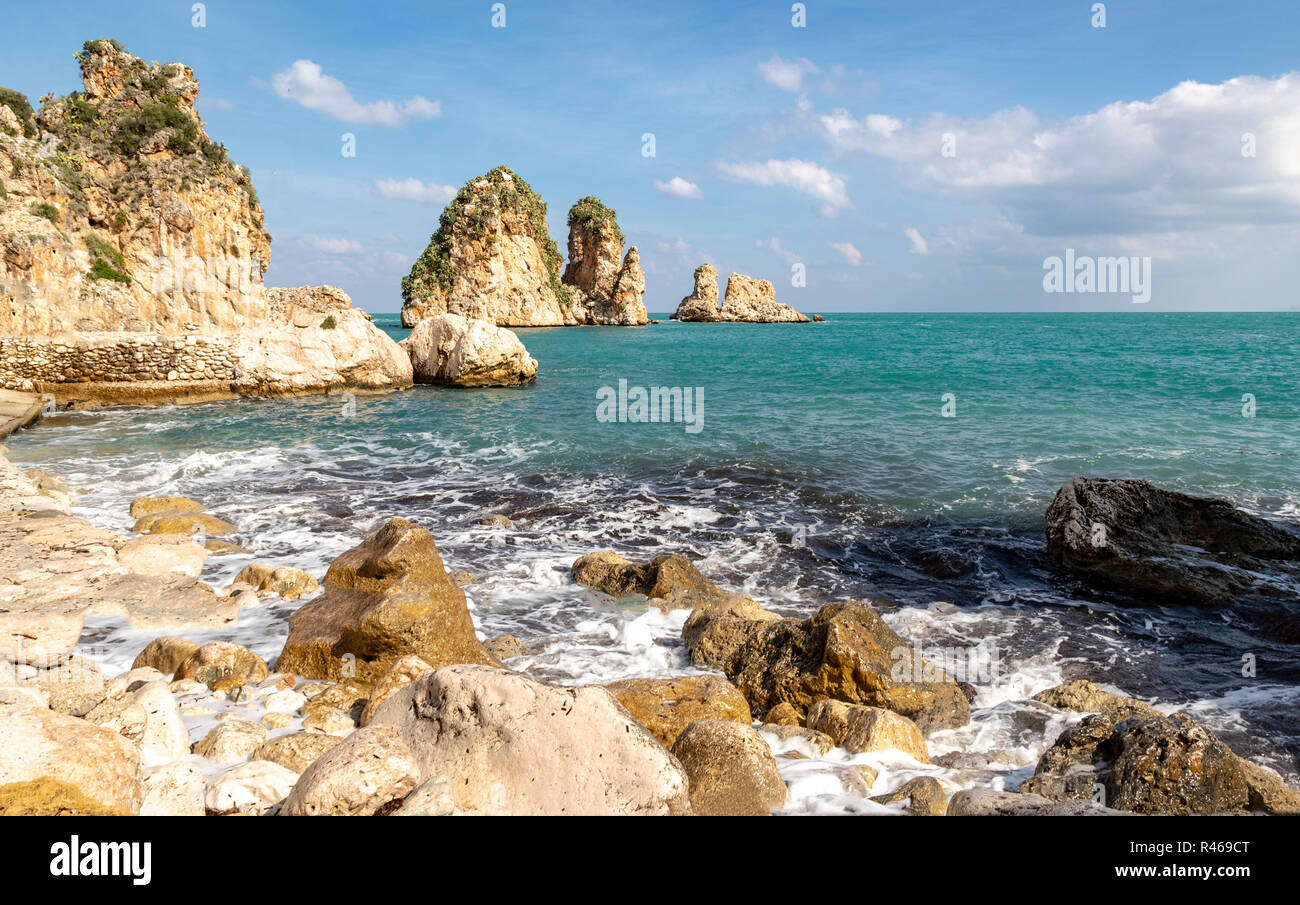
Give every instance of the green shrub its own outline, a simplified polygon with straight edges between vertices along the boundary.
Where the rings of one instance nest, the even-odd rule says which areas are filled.
[[[178,105],[174,98],[168,98],[162,101],[147,104],[121,119],[112,141],[113,149],[124,155],[135,155],[146,140],[157,133],[167,130],[171,131],[167,144],[168,148],[179,154],[188,155],[194,151],[198,135],[195,123]]]
[[[20,92],[0,86],[0,104],[8,107],[15,113],[22,124],[23,133],[28,139],[37,137],[35,113],[27,97]]]
[[[106,279],[126,284],[131,283],[131,278],[125,272],[125,262],[123,256],[114,246],[94,235],[90,235],[85,238],[85,243],[92,257],[92,265],[89,272],[90,277],[95,280]]]
[[[616,221],[616,211],[607,207],[597,198],[593,196],[587,196],[576,202],[569,210],[567,224],[571,228],[576,225],[586,229],[597,229],[603,224],[607,223],[613,226],[614,231],[621,243],[625,239]]]
[[[333,316],[329,315],[320,324],[321,329],[327,329],[331,330],[336,328],[337,324]]]
[[[95,280],[105,279],[125,284],[129,284],[132,280],[128,275],[115,269],[103,261],[95,261],[89,271],[89,276]]]
[[[57,225],[59,212],[56,206],[47,202],[34,202],[31,206],[31,212],[35,215],[44,218]]]

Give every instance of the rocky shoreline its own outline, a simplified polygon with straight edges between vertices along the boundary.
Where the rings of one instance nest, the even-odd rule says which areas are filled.
[[[980,689],[955,680],[887,625],[872,602],[829,603],[808,618],[784,617],[713,583],[681,555],[635,563],[609,551],[589,554],[573,563],[572,579],[596,594],[685,614],[681,637],[699,675],[619,680],[605,685],[559,686],[510,670],[510,659],[524,652],[513,638],[481,639],[460,586],[471,578],[448,573],[428,530],[394,518],[336,559],[321,582],[287,564],[252,564],[219,592],[198,580],[206,558],[230,552],[218,536],[231,527],[186,497],[139,498],[131,537],[104,531],[70,514],[71,492],[53,475],[34,469],[25,474],[0,457],[0,670],[0,716],[9,731],[0,743],[0,813],[448,815],[453,814],[770,814],[791,804],[785,769],[830,759],[842,788],[879,814],[952,815],[1300,813],[1300,796],[1273,773],[1239,757],[1196,720],[1081,680],[1036,692],[1033,703],[1060,733],[1044,735],[1034,774],[1010,791],[959,751],[932,754],[938,739],[968,723]],[[265,599],[304,600],[291,617],[283,650],[271,663],[233,641],[187,641],[186,631],[232,624],[241,608]],[[107,677],[75,648],[87,613],[124,615],[138,629],[157,632],[124,675]]]

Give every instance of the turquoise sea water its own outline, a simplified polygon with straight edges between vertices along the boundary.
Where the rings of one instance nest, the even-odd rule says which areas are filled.
[[[1000,750],[1034,745],[1017,734],[1027,711],[1015,702],[1063,677],[1085,676],[1169,704],[1191,707],[1239,747],[1295,777],[1300,771],[1300,653],[1293,642],[1225,612],[1179,607],[1137,607],[1084,588],[1056,573],[1043,552],[1042,515],[1057,488],[1075,474],[1143,478],[1190,493],[1222,495],[1267,516],[1300,523],[1300,314],[832,314],[820,325],[661,324],[643,328],[565,328],[516,331],[541,366],[535,386],[471,390],[421,387],[395,394],[231,401],[195,406],[63,413],[10,440],[14,460],[61,472],[84,491],[80,510],[103,525],[130,527],[125,508],[136,494],[171,492],[197,497],[236,525],[259,559],[302,565],[317,572],[387,515],[414,517],[432,530],[449,565],[486,578],[470,594],[484,633],[514,632],[535,648],[519,667],[560,682],[687,670],[673,622],[607,605],[568,581],[567,569],[577,555],[608,547],[639,558],[670,551],[687,552],[715,579],[789,612],[806,612],[828,600],[871,596],[902,604],[890,617],[902,634],[929,644],[962,645],[995,638],[1002,646],[1008,685],[977,700],[977,726],[994,734]],[[597,393],[624,380],[634,386],[688,388],[703,398],[703,425],[599,421]],[[289,604],[252,618],[251,640],[273,655],[280,648]],[[212,559],[209,579],[218,585],[249,559]],[[485,528],[475,522],[484,513],[506,513],[516,529]],[[144,641],[105,624],[97,640]],[[1259,657],[1259,676],[1241,676],[1242,653]],[[396,338],[405,334],[393,314],[375,318]],[[935,600],[956,603],[954,615],[933,608]]]

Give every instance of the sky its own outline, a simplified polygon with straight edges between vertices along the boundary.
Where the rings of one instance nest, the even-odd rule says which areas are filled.
[[[89,38],[113,37],[146,60],[188,64],[201,83],[198,105],[210,136],[251,170],[273,239],[268,285],[333,284],[373,313],[400,309],[400,281],[436,229],[440,210],[464,182],[506,163],[548,202],[551,233],[564,251],[567,209],[578,198],[594,194],[611,207],[646,268],[648,310],[669,313],[689,291],[700,263],[773,281],[778,299],[806,311],[955,311],[1300,310],[1300,2],[1093,2],[1089,0],[848,2],[478,2],[65,2],[46,0],[8,8],[0,82],[33,98],[80,88],[74,53]]]

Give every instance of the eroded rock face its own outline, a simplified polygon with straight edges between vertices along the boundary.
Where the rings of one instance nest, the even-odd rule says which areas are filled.
[[[737,273],[730,274],[721,307],[717,303],[717,271],[710,263],[695,269],[695,288],[691,295],[683,299],[673,317],[680,321],[724,322],[808,322],[809,318],[787,305],[776,302],[774,288],[771,281],[756,279]]]
[[[1278,776],[1239,757],[1203,726],[1185,714],[1170,715],[1117,710],[1090,716],[1064,732],[1041,757],[1034,776],[1020,785],[1018,792],[1039,795],[1053,801],[1094,801],[1098,785],[1103,788],[1105,804],[1111,808],[1145,814],[1195,815],[1263,811],[1282,814],[1300,814],[1300,791],[1287,788]]]
[[[262,281],[270,259],[270,237],[247,170],[231,162],[224,147],[210,140],[194,105],[199,89],[192,70],[178,63],[148,64],[109,41],[94,41],[78,53],[84,89],[80,94],[46,99],[32,130],[0,130],[0,161],[4,190],[0,195],[0,385],[54,394],[58,401],[89,404],[203,400],[244,394],[277,395],[322,391],[347,386],[386,390],[410,384],[409,367],[393,341],[332,286],[268,291]]]
[[[385,674],[399,657],[412,653],[434,667],[463,663],[494,664],[476,637],[463,591],[450,581],[430,532],[405,519],[392,519],[357,546],[337,557],[323,579],[324,593],[292,613],[288,637],[275,669],[308,677],[337,680],[351,677],[371,682]]]
[[[546,205],[530,186],[507,167],[501,166],[468,182],[442,213],[437,231],[402,283],[402,325],[412,327],[428,317],[450,313],[500,326],[557,326],[579,322],[569,308],[570,295],[560,280],[561,257],[545,225]]]
[[[1103,585],[1162,602],[1179,603],[1223,604],[1241,596],[1274,593],[1261,581],[1261,573],[1280,570],[1300,577],[1300,535],[1236,508],[1230,501],[1192,496],[1160,489],[1145,481],[1078,478],[1060,489],[1046,512],[1047,551],[1063,568]]]
[[[415,382],[460,386],[516,386],[536,380],[538,365],[514,332],[480,320],[469,319],[456,314],[442,314],[420,321],[401,345],[410,358]]]
[[[643,302],[645,279],[637,249],[632,246],[623,258],[623,235],[617,224],[615,212],[593,197],[587,197],[576,203],[569,212],[568,262],[562,280],[574,290],[578,307],[584,311],[586,324],[633,326],[648,324],[648,315]]]
[[[1035,695],[1033,699],[1064,711],[1092,713],[1107,713],[1117,711],[1135,711],[1145,713],[1158,713],[1151,706],[1137,699],[1104,690],[1089,680],[1075,680],[1075,681],[1048,689]]]
[[[787,792],[771,748],[751,726],[723,720],[704,719],[692,723],[680,734],[672,747],[672,753],[681,763],[689,778],[691,807],[694,813],[701,816],[769,816],[773,809],[783,807],[787,799]]]
[[[817,700],[829,699],[887,709],[911,719],[925,733],[962,726],[969,722],[969,703],[958,684],[905,643],[870,606],[857,602],[827,605],[807,620],[783,619],[755,608],[752,602],[737,601],[720,607],[704,606],[695,609],[682,630],[687,650],[696,664],[722,669],[744,694],[755,712],[765,713],[783,701],[804,715]]]
[[[555,687],[509,671],[480,666],[446,666],[398,691],[380,706],[369,726],[393,727],[415,754],[423,782],[440,776],[448,779],[456,814],[514,814],[669,815],[689,812],[687,779],[679,763],[601,687]]]

